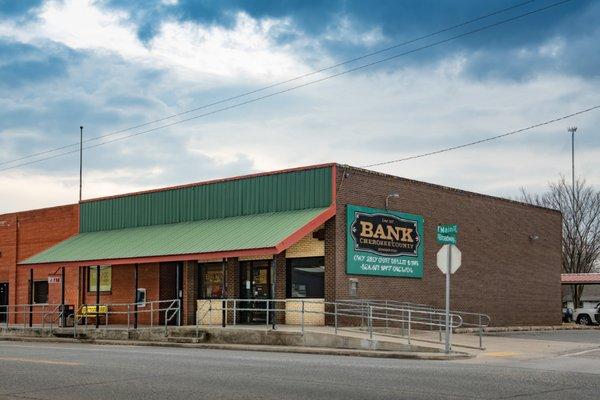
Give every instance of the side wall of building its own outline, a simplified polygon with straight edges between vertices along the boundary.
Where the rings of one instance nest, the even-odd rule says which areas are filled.
[[[335,296],[339,299],[349,298],[349,279],[358,279],[358,298],[393,299],[444,307],[445,278],[436,265],[436,254],[440,246],[436,242],[436,225],[455,223],[459,225],[458,246],[462,252],[462,267],[452,276],[451,295],[452,309],[490,314],[493,325],[555,325],[561,323],[561,213],[499,199],[351,168],[339,167],[338,174],[337,213],[335,219]],[[386,196],[391,193],[399,193],[399,198],[390,199],[390,209],[420,215],[425,218],[425,265],[423,279],[346,275],[346,204],[353,204],[384,209]]]
[[[9,284],[9,304],[27,304],[29,300],[29,289],[30,267],[17,267],[17,262],[25,259],[65,239],[78,233],[79,218],[78,213],[78,205],[71,205],[0,215],[0,282]],[[67,269],[65,281],[66,282],[65,297],[67,303],[75,305],[78,299],[79,273],[76,269]],[[62,273],[55,267],[34,267],[33,281],[46,280],[49,274]],[[61,284],[49,284],[48,293],[48,303],[61,303]]]

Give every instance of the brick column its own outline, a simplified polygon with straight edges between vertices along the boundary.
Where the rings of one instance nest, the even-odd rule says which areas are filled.
[[[286,260],[285,251],[279,254],[274,255],[275,281],[275,288],[274,299],[286,299]],[[276,323],[281,324],[285,324],[285,313],[281,311],[277,311],[276,314]],[[277,304],[277,310],[284,310],[286,306],[282,303]]]
[[[183,264],[183,305],[182,323],[185,325],[192,325],[196,323],[196,310],[197,304],[196,300],[198,296],[198,263],[195,261],[188,261]]]
[[[336,262],[336,217],[334,217],[325,222],[324,264],[325,270],[325,283],[324,292],[325,302],[332,302],[336,300],[336,271],[337,267]],[[334,322],[334,318],[330,315],[326,315],[325,322],[326,325],[332,325]],[[333,312],[332,306],[327,306],[326,304],[325,309],[328,312]]]
[[[228,258],[226,262],[225,271],[225,279],[226,289],[225,296],[226,298],[237,299],[240,297],[239,268],[239,259],[236,257],[232,258]],[[227,314],[227,324],[233,324],[234,315],[233,310],[229,310]],[[233,306],[230,303],[229,306]]]
[[[226,290],[225,297],[230,298],[239,298],[240,294],[239,279],[239,261],[237,257],[232,258],[228,258],[226,262],[225,273],[226,286]]]

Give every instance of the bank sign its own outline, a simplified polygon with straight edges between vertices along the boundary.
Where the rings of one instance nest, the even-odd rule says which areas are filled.
[[[391,211],[351,205],[347,205],[347,257],[346,270],[347,274],[419,278],[423,277],[423,256],[424,252],[423,235],[423,229],[424,221],[422,216]]]

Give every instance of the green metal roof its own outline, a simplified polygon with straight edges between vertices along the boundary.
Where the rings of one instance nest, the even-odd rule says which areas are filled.
[[[80,204],[80,232],[100,231],[196,221],[256,214],[325,207],[332,203],[332,166],[327,166],[233,179],[214,182],[200,183],[187,186],[87,201]]]
[[[273,248],[327,210],[327,208],[308,209],[258,214],[151,226],[81,233],[21,262],[20,264],[37,264],[71,262],[97,260],[108,260],[191,254],[222,252],[250,249]]]

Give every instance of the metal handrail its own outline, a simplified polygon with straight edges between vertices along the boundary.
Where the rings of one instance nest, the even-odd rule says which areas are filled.
[[[488,314],[462,311],[450,310],[451,313],[462,316],[463,321],[462,326],[467,327],[472,327],[476,328],[479,339],[479,348],[484,350],[483,343],[483,330],[491,324],[491,318]],[[404,308],[410,308],[415,310],[419,309],[424,310],[430,310],[436,312],[445,312],[445,310],[440,308],[436,308],[432,306],[418,303],[403,302],[396,300],[357,299],[345,299],[337,301],[344,303],[358,303],[366,305],[376,305],[380,304],[400,306]],[[439,329],[439,341],[441,341],[441,329]]]
[[[403,302],[395,300],[386,300],[364,299],[346,299],[337,301],[341,303],[349,303],[358,302],[367,305],[378,305],[385,304],[386,306],[391,305],[400,306],[403,308],[407,308],[429,310],[440,312],[445,312],[445,310],[440,308],[436,308],[432,306],[423,304],[407,302]],[[481,326],[485,327],[489,326],[491,319],[489,315],[482,313],[469,312],[456,310],[451,310],[451,313],[468,316],[481,317],[481,323],[472,323],[465,321],[463,322],[463,326]]]
[[[77,337],[77,327],[81,321],[85,318],[85,328],[86,332],[88,327],[87,321],[89,317],[81,312],[86,307],[94,307],[98,306],[98,310],[102,307],[106,307],[106,313],[95,313],[97,318],[100,314],[105,316],[104,326],[108,328],[109,322],[109,316],[114,315],[127,315],[127,329],[131,329],[131,317],[139,314],[150,313],[150,327],[154,328],[154,313],[165,312],[164,322],[166,331],[168,323],[175,317],[177,317],[177,325],[181,324],[181,299],[161,300],[147,301],[143,303],[99,303],[83,304],[76,310],[74,318],[74,337]],[[123,308],[120,312],[119,308]],[[137,329],[141,329],[138,325]]]
[[[165,311],[165,336],[167,336],[168,332],[168,324],[176,315],[177,317],[177,325],[180,326],[181,324],[181,314],[180,299],[176,299],[172,301],[172,302],[167,308]],[[173,311],[170,317],[168,316],[169,311]],[[176,307],[172,306],[176,305]]]
[[[198,311],[196,328],[197,334],[202,321],[208,320],[208,325],[212,326],[214,311],[218,311],[222,314],[221,319],[222,326],[226,326],[231,312],[233,312],[233,324],[236,324],[238,312],[253,311],[265,312],[265,322],[268,331],[271,324],[275,329],[276,313],[301,313],[301,320],[300,329],[303,334],[305,330],[305,314],[318,314],[328,317],[333,317],[335,333],[339,330],[345,330],[340,323],[344,318],[349,319],[366,318],[368,338],[373,339],[376,324],[388,327],[393,324],[402,325],[402,335],[394,335],[387,332],[379,335],[407,337],[409,345],[413,339],[412,330],[417,326],[434,327],[440,329],[445,328],[445,312],[428,310],[401,309],[393,307],[353,304],[317,300],[289,299],[207,299],[208,307],[204,307]],[[456,314],[450,314],[450,328],[454,329],[462,326],[463,320],[461,316]],[[307,309],[305,305],[310,303],[323,304],[323,311]],[[300,303],[300,309],[278,307],[288,303]],[[221,308],[214,308],[213,303],[221,303]]]
[[[46,322],[50,322],[50,332],[52,333],[53,329],[53,325],[62,318],[64,311],[64,306],[62,305],[56,305],[53,309],[46,313],[42,316],[42,327],[44,327]],[[60,310],[55,318],[50,319],[50,321],[47,320],[47,317],[57,313],[58,310]]]
[[[42,328],[45,326],[46,316],[55,312],[56,308],[61,306],[61,304],[39,303],[34,303],[32,304],[15,304],[3,305],[4,309],[0,314],[5,316],[5,320],[3,324],[6,329],[8,329],[11,323],[11,316],[14,316],[14,325],[21,325],[21,323],[17,322],[18,316],[23,315],[27,316],[22,322],[23,327],[25,328],[30,324],[33,328],[33,321],[37,315],[41,315]],[[47,308],[53,308],[49,311]]]

